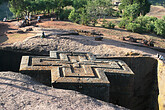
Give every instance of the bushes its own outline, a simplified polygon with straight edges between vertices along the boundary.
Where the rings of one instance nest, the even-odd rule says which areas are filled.
[[[107,21],[106,19],[105,21],[105,17],[102,22],[101,27],[106,27]]]
[[[136,19],[135,18],[135,23],[137,23],[141,25],[141,26],[145,26],[145,24],[149,22],[148,19],[148,17],[140,16]]]
[[[78,23],[79,23],[80,19],[80,17],[79,13],[74,10],[76,9],[73,9],[69,15],[68,19],[73,22]]]
[[[165,21],[165,16],[163,16],[163,20]]]
[[[124,19],[121,21],[120,22],[118,26],[121,28],[125,28],[129,31],[140,33],[149,32],[154,32],[158,35],[160,35],[164,37],[165,37],[165,20],[164,20],[165,18],[161,19],[159,19],[155,17],[143,16],[141,16],[137,18],[133,21],[132,22],[126,19]]]
[[[160,19],[158,19],[155,17],[143,16],[138,17],[135,21],[137,23],[141,25],[142,28],[143,26],[144,32],[154,32],[158,35],[165,36],[165,21]]]
[[[114,17],[120,17],[120,12],[119,11],[115,11],[113,14]]]
[[[158,18],[152,16],[148,18],[149,20],[150,21],[151,21],[155,22]]]
[[[165,21],[161,19],[159,19],[154,22],[155,29],[154,30],[157,35],[160,35],[164,37],[165,39]]]
[[[103,22],[101,26],[102,27],[112,29],[115,27],[115,23],[114,25],[110,20],[109,23],[106,19],[105,21],[105,17],[102,22]]]
[[[143,33],[144,32],[144,28],[139,24],[135,23],[128,23],[130,24],[126,25],[126,29],[129,31],[140,33]]]
[[[107,28],[110,28],[111,29],[115,27],[115,23],[114,25],[111,21],[107,23]]]
[[[153,23],[147,23],[144,28],[145,28],[145,31],[148,32],[154,32],[154,29],[155,27]]]
[[[124,19],[121,21],[120,22],[118,25],[120,28],[125,28],[125,27],[129,22],[130,21]]]
[[[80,15],[80,23],[83,25],[87,25],[85,26],[89,25],[90,19],[90,17],[83,11]]]
[[[86,12],[87,11],[83,8],[78,9],[77,12],[74,8],[69,15],[69,17],[68,17],[70,21],[77,23],[81,23],[83,25],[89,25],[91,18]]]
[[[139,24],[140,24],[140,25],[145,27],[147,23],[148,24],[155,22],[157,19],[156,17],[142,16],[139,17],[134,21]]]
[[[97,21],[97,17],[93,17],[92,16],[91,21],[92,26],[95,26],[98,22]]]
[[[60,20],[68,20],[68,18],[72,10],[70,9],[67,9],[63,10],[60,14]]]
[[[135,3],[135,4],[130,5],[126,6],[124,10],[123,17],[128,19],[129,20],[133,20],[137,18],[140,14],[140,4]]]
[[[135,21],[137,23],[141,25],[141,27],[145,28],[144,29],[144,32],[154,32],[155,24],[154,26],[154,22],[158,19],[156,17],[142,16],[138,17]]]

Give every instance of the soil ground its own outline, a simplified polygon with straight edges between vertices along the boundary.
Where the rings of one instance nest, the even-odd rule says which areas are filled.
[[[164,18],[162,17],[165,16],[165,8],[162,6],[151,6],[150,12],[146,15],[151,16],[153,16],[158,18],[160,19]]]
[[[17,25],[16,27],[17,22],[16,21],[14,22],[0,22],[0,44],[4,43],[5,44],[13,44],[11,43],[22,41],[28,37],[36,35],[33,33],[24,33],[20,34],[22,33],[17,33],[18,30],[21,30],[21,27],[20,29]],[[8,32],[13,32],[11,33],[6,33]]]

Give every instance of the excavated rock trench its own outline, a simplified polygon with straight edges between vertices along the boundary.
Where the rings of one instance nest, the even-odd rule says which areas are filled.
[[[135,74],[134,87],[134,95],[129,98],[130,100],[130,104],[128,105],[119,105],[133,110],[147,110],[145,109],[154,110],[159,110],[158,97],[159,93],[158,82],[158,62],[156,59],[148,57],[112,57],[108,59],[119,59],[125,61]],[[27,55],[42,55],[38,53],[30,53],[18,52],[12,51],[0,50],[0,71],[8,71],[19,72],[19,68],[22,56]],[[119,104],[118,103],[114,101],[114,102],[111,103]],[[99,60],[99,57],[98,58]]]

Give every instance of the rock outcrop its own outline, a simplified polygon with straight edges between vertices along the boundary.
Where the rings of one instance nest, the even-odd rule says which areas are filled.
[[[95,110],[125,110],[127,109],[112,104],[106,103],[96,99],[90,97],[71,90],[53,89],[55,88],[48,87],[37,82],[30,77],[19,73],[9,72],[0,72],[0,110],[50,110],[56,110],[60,109],[65,110],[70,109],[68,110],[73,110],[77,109],[78,110],[86,110],[86,109],[90,110],[94,109]]]

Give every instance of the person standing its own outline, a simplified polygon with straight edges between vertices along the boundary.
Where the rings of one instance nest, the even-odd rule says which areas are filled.
[[[37,22],[41,22],[40,16],[38,16]]]
[[[3,20],[3,22],[6,22],[7,20],[6,16]]]

